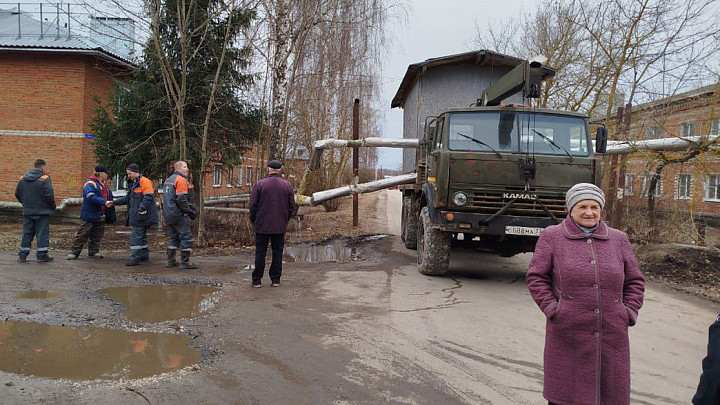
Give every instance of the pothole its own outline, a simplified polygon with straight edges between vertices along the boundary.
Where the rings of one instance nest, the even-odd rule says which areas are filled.
[[[136,322],[156,323],[165,321],[197,316],[211,309],[219,299],[219,288],[194,285],[148,285],[144,286],[115,287],[98,290],[97,292],[106,295],[113,300],[120,302],[124,305],[125,309],[124,313],[127,318]]]
[[[357,248],[347,246],[344,240],[333,240],[333,241],[321,244],[303,245],[286,246],[283,258],[285,262],[304,262],[309,263],[336,262],[340,263],[350,261],[357,257]]]
[[[104,379],[109,380],[142,378],[177,370],[197,362],[200,357],[200,352],[187,346],[191,338],[180,335],[161,333],[139,332],[84,326],[78,327],[56,326],[25,322],[7,321],[0,323],[0,369],[6,372],[30,376],[79,380],[89,380]]]

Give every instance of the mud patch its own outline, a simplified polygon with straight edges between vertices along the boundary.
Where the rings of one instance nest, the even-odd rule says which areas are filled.
[[[53,290],[32,290],[18,293],[13,297],[20,299],[20,298],[29,299],[38,299],[53,298],[57,298],[65,294],[61,291]]]
[[[190,338],[180,335],[161,333],[135,332],[95,327],[76,327],[56,326],[24,322],[6,321],[0,324],[0,369],[7,372],[29,376],[78,380],[97,380],[138,379],[177,370],[197,362],[200,357],[200,352],[187,346]]]
[[[673,286],[720,302],[720,249],[681,244],[658,244],[652,245],[635,246],[635,252],[643,273],[646,277],[667,282]]]
[[[211,309],[219,299],[219,288],[194,285],[149,285],[145,286],[118,287],[102,289],[96,292],[106,295],[115,301],[121,302],[125,308],[124,314],[127,318],[136,322],[145,322],[154,323],[197,316]]]

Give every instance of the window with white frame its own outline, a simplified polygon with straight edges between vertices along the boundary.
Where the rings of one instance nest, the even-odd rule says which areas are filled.
[[[233,175],[233,166],[228,166],[227,175],[227,187],[232,187],[234,178]]]
[[[685,137],[689,137],[694,135],[694,123],[693,121],[689,121],[680,124],[680,132],[681,136]]]
[[[114,196],[123,196],[126,194],[128,186],[127,181],[127,177],[125,173],[121,174],[117,173],[113,176],[112,183],[112,189]]]
[[[720,135],[720,117],[717,117],[712,120],[711,125],[710,131],[710,135]]]
[[[246,166],[246,185],[252,185],[252,166]]]
[[[158,178],[158,185],[157,190],[159,194],[163,194],[164,192],[164,183],[166,179],[165,180],[164,176],[162,176]]]
[[[642,197],[648,197],[648,192],[653,175],[649,174],[644,176],[642,180]],[[662,191],[662,176],[658,176],[657,182],[653,191],[653,195],[656,197],[660,196]]]
[[[217,187],[221,186],[222,182],[222,164],[217,164],[217,163],[213,165],[213,187]]]
[[[243,167],[242,165],[238,165],[237,167],[236,182],[236,186],[238,187],[242,187],[244,178],[243,177]]]
[[[676,187],[676,199],[690,199],[692,196],[692,174],[680,174],[677,176]]]
[[[706,190],[706,194],[705,199],[711,201],[720,201],[720,174],[711,174],[707,176]]]
[[[635,192],[635,174],[626,174],[625,177],[625,183],[624,194],[627,195],[633,195]]]
[[[646,129],[646,138],[649,139],[659,139],[664,137],[664,132],[662,128],[663,127],[656,126],[649,128]]]

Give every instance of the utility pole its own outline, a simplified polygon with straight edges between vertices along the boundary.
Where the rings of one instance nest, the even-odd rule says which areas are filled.
[[[359,108],[360,100],[355,98],[353,110],[353,131],[352,135],[354,141],[359,139]],[[359,183],[359,148],[355,145],[353,148],[353,174],[355,183]],[[353,227],[358,227],[358,205],[359,199],[358,194],[353,194]]]

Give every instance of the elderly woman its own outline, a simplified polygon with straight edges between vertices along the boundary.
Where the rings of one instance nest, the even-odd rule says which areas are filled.
[[[547,318],[544,357],[544,385],[543,394],[550,404],[599,404],[615,405],[630,404],[630,364],[628,327],[634,325],[643,302],[644,280],[626,234],[607,226],[600,217],[605,203],[604,193],[595,185],[580,182],[566,193],[566,203],[569,214],[563,222],[545,229],[539,239],[527,273],[527,284],[532,297]]]

